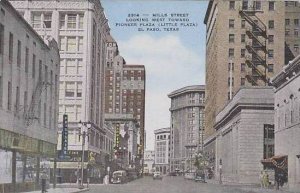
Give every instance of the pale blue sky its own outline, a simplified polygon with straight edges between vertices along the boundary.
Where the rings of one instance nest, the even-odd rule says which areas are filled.
[[[120,53],[125,59],[128,64],[141,64],[145,65],[146,71],[146,104],[145,127],[147,136],[146,141],[146,149],[154,149],[154,135],[153,130],[170,126],[170,114],[169,110],[170,104],[170,99],[166,96],[172,91],[188,85],[205,84],[205,26],[203,23],[208,1],[184,0],[186,1],[164,0],[100,0],[103,6],[110,25],[112,35],[119,45]],[[116,27],[114,23],[124,22],[129,13],[149,14],[160,13],[188,13],[190,21],[198,23],[198,27],[181,28],[179,32],[138,32],[134,27]]]

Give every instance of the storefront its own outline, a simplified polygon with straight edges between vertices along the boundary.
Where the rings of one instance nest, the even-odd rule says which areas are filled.
[[[41,174],[45,175],[49,180],[50,176],[50,160],[54,158],[56,154],[56,144],[52,144],[44,141],[32,138],[6,130],[0,129],[0,159],[2,163],[0,167],[0,192],[17,192],[24,191],[35,190],[40,188],[40,178]]]

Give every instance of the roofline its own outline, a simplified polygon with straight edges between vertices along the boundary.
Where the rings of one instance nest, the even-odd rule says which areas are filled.
[[[165,133],[166,132],[170,133],[170,127],[165,127],[167,128],[162,128],[154,130],[154,134],[161,133]]]
[[[205,85],[191,85],[189,86],[188,86],[178,89],[174,91],[169,94],[168,95],[169,98],[171,98],[175,96],[176,96],[189,92],[193,92],[204,91],[205,93]]]

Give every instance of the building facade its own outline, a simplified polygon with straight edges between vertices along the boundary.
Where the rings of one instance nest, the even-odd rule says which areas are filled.
[[[263,169],[263,165],[261,164],[261,160],[272,157],[274,154],[274,123],[273,119],[274,113],[274,95],[272,87],[244,87],[239,90],[232,99],[220,112],[217,116],[215,125],[216,131],[215,141],[216,147],[216,157],[213,170],[215,171],[215,179],[220,179],[224,183],[234,183],[259,184],[260,182],[258,177]],[[270,180],[274,178],[270,176]]]
[[[107,46],[105,72],[105,118],[106,122],[112,119],[116,120],[117,117],[122,117],[123,122],[125,117],[133,117],[137,121],[139,129],[137,133],[139,147],[137,152],[138,156],[141,160],[141,165],[142,163],[143,154],[145,143],[145,131],[144,127],[145,107],[145,67],[142,65],[127,65],[123,57],[119,55],[118,45],[114,39],[110,35],[106,45]]]
[[[144,154],[144,175],[152,175],[155,170],[154,164],[155,162],[155,151],[151,150],[146,150]]]
[[[270,78],[280,71],[284,63],[285,55],[285,24],[285,3],[278,1],[229,1],[215,0],[209,2],[204,22],[206,26],[206,94],[205,124],[205,137],[210,138],[215,132],[214,124],[216,116],[237,91],[240,87],[249,86],[264,86],[268,84]]]
[[[204,124],[204,112],[205,90],[205,86],[201,85],[197,85],[193,86],[188,86],[174,91],[167,96],[171,99],[171,106],[170,110],[171,114],[170,143],[170,172],[179,171],[183,171],[187,170],[192,169],[193,166],[192,161],[193,155],[202,151]]]
[[[113,139],[107,140],[105,145],[104,137],[105,137],[103,109],[104,89],[104,70],[106,47],[106,37],[109,33],[109,27],[100,2],[96,0],[63,0],[59,1],[53,0],[34,0],[30,1],[24,0],[12,0],[11,3],[36,31],[43,37],[50,35],[58,41],[60,50],[60,70],[59,119],[59,125],[58,150],[61,149],[61,140],[62,118],[65,113],[68,117],[68,150],[71,157],[71,161],[61,161],[57,165],[61,172],[62,180],[76,182],[76,178],[78,166],[77,162],[81,159],[82,145],[82,140],[80,140],[80,132],[85,128],[78,125],[80,121],[85,123],[90,122],[92,126],[89,130],[90,134],[89,141],[86,137],[85,155],[91,155],[91,159],[96,160],[97,167],[89,168],[91,178],[97,178],[97,176],[104,175],[104,162],[106,154],[102,147],[111,143]],[[90,157],[88,156],[85,159],[86,164],[85,169],[87,167]]]
[[[288,186],[291,191],[299,191],[300,187],[299,183],[300,181],[300,144],[299,140],[300,134],[300,98],[300,54],[295,59],[291,61],[288,65],[284,67],[282,71],[272,79],[272,83],[275,88],[275,114],[274,118],[275,124],[275,156],[287,156],[288,178]]]
[[[170,146],[170,128],[161,128],[163,129],[158,129],[154,131],[155,137],[154,162],[155,171],[158,171],[162,173],[160,174],[166,174],[169,172],[169,168]]]
[[[50,175],[49,162],[56,157],[57,134],[59,74],[59,51],[56,41],[51,37],[42,39],[7,0],[0,1],[0,110],[0,157],[1,161],[0,172],[0,188],[5,192],[12,192],[29,191],[39,187],[39,179],[42,172]]]

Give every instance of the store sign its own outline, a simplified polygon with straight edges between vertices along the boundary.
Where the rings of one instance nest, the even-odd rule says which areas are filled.
[[[116,125],[116,129],[115,136],[116,134],[115,143],[115,147],[119,147],[120,143],[120,124],[118,124]]]
[[[68,115],[64,114],[63,117],[63,121],[62,136],[62,156],[66,156],[67,155],[68,147]]]

